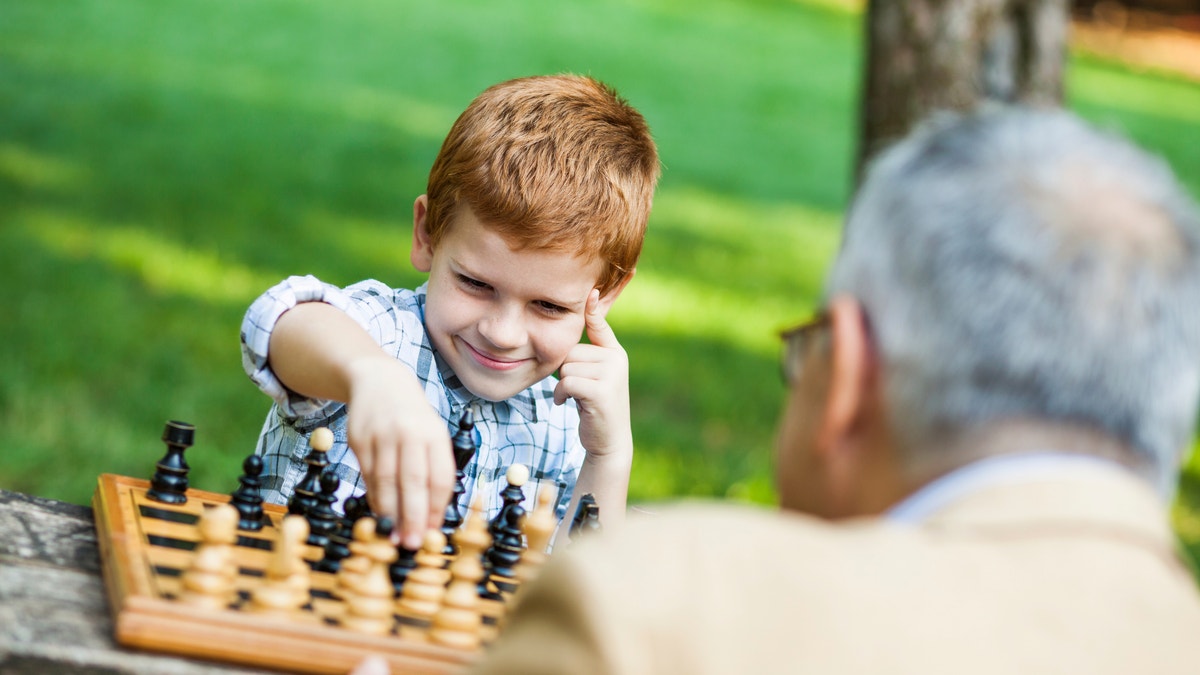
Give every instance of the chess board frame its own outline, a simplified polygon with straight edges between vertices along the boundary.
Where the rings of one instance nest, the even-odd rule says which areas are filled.
[[[194,527],[143,516],[144,507],[197,516],[205,506],[229,501],[229,496],[189,488],[187,504],[173,505],[154,502],[145,496],[150,482],[113,474],[100,475],[93,503],[103,573],[110,600],[117,642],[126,646],[186,656],[305,673],[347,673],[369,653],[385,658],[395,673],[454,673],[474,662],[479,655],[395,635],[381,636],[359,633],[318,620],[314,617],[275,618],[232,609],[205,610],[170,599],[163,589],[170,586],[155,559],[157,546],[150,542],[156,528],[169,528],[172,537],[193,541],[199,538]],[[266,503],[264,509],[271,522],[261,533],[238,532],[243,536],[270,542],[286,508]],[[309,560],[320,554],[313,546]]]

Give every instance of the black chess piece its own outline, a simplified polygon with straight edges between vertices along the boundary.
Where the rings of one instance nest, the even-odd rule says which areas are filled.
[[[456,466],[456,478],[451,499],[446,508],[441,531],[446,537],[446,544],[442,554],[450,556],[457,555],[458,550],[453,540],[453,535],[464,522],[460,501],[464,492],[465,468],[477,451],[473,431],[474,424],[472,411],[469,407],[460,418],[458,429],[451,439]]]
[[[349,544],[352,540],[352,532],[344,527],[344,521],[339,520],[336,530],[328,538],[322,559],[313,564],[313,569],[320,572],[335,573],[339,571],[341,561],[351,555]]]
[[[569,531],[569,536],[572,540],[578,536],[600,531],[599,508],[592,493],[588,493],[581,497]]]
[[[352,529],[355,522],[362,517],[374,517],[374,514],[371,512],[366,494],[348,497],[343,504],[343,508],[344,518],[347,522],[348,527]]]
[[[515,579],[515,567],[520,560],[521,554],[524,547],[521,523],[526,514],[524,507],[519,503],[506,505],[501,513],[501,519],[492,543],[486,554],[490,569],[490,574],[508,579]]]
[[[307,516],[308,512],[317,505],[318,499],[320,477],[329,463],[325,453],[332,447],[333,435],[327,428],[321,427],[313,431],[310,437],[310,451],[305,460],[308,467],[305,475],[297,485],[293,494],[288,503],[288,510],[290,514],[302,515]]]
[[[513,506],[521,504],[524,500],[523,486],[527,482],[529,475],[528,467],[520,464],[511,465],[506,474],[506,484],[499,494],[503,504],[489,525],[489,532],[495,539],[505,520],[505,512]]]
[[[339,516],[333,508],[333,504],[336,500],[336,491],[341,481],[333,472],[326,472],[320,475],[319,484],[319,491],[314,497],[314,504],[305,515],[308,521],[310,530],[307,541],[309,545],[325,548],[328,546],[330,536],[336,533],[339,526]]]
[[[264,467],[262,457],[256,454],[251,454],[243,461],[243,474],[238,478],[239,486],[231,494],[231,503],[237,510],[239,514],[238,529],[248,531],[260,531],[266,519],[262,505],[264,500],[261,494],[262,481],[260,477]]]
[[[338,517],[333,508],[330,500],[330,510],[334,515],[335,524],[325,543],[325,552],[323,558],[314,564],[314,569],[323,572],[336,573],[340,568],[340,562],[351,555],[349,545],[353,538],[353,523],[356,521],[344,516]],[[352,502],[359,502],[359,497],[351,497],[346,500],[346,506],[351,506]],[[322,478],[323,482],[326,475],[334,475],[327,472]],[[324,483],[322,483],[322,495],[325,491]],[[337,486],[333,488],[335,492]]]
[[[162,439],[167,445],[167,452],[156,464],[156,470],[151,480],[151,487],[146,493],[149,498],[171,504],[182,504],[187,502],[188,476],[189,467],[184,458],[184,451],[194,443],[194,425],[179,421],[168,421],[165,426]]]
[[[396,595],[400,596],[404,584],[407,579],[408,575],[417,565],[415,559],[416,551],[408,549],[402,546],[397,546],[398,556],[396,560],[389,565],[389,575]]]

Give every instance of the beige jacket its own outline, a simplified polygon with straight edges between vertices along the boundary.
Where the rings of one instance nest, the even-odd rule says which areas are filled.
[[[500,640],[494,644],[476,672],[609,674],[744,673],[1037,673],[1094,674],[1200,673],[1200,594],[1177,554],[1165,511],[1152,492],[1130,477],[1094,477],[996,486],[960,500],[917,528],[871,519],[832,524],[805,517],[726,506],[687,505],[630,525],[618,540],[584,542],[569,553],[559,554],[519,600]]]

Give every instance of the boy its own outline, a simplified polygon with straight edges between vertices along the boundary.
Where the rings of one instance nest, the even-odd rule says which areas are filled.
[[[593,492],[608,525],[623,517],[632,452],[626,355],[605,321],[606,314],[634,273],[659,172],[657,152],[643,117],[605,85],[584,76],[542,76],[506,81],[482,92],[453,125],[431,169],[426,193],[415,199],[411,263],[430,278],[412,292],[368,280],[342,290],[309,277],[291,277],[261,296],[248,310],[242,329],[243,360],[248,374],[274,401],[256,450],[266,458],[265,495],[270,501],[285,502],[304,473],[309,433],[318,426],[331,427],[336,441],[327,456],[343,483],[338,499],[366,490],[373,510],[398,522],[401,545],[416,550],[426,529],[439,526],[452,491],[455,471],[448,430],[469,407],[473,411],[478,452],[465,470],[463,509],[480,493],[491,517],[497,512],[506,469],[515,462],[529,465],[535,489],[559,489],[558,518],[571,511],[580,494]]]

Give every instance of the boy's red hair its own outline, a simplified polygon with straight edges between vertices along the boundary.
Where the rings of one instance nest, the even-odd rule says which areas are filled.
[[[657,151],[645,119],[611,88],[589,77],[561,75],[521,78],[494,85],[481,93],[455,121],[429,173],[426,225],[431,244],[435,246],[446,231],[459,207],[469,207],[481,222],[495,230],[513,247],[567,251],[606,263],[596,285],[604,295],[631,274],[641,250],[656,183],[660,173]]]

